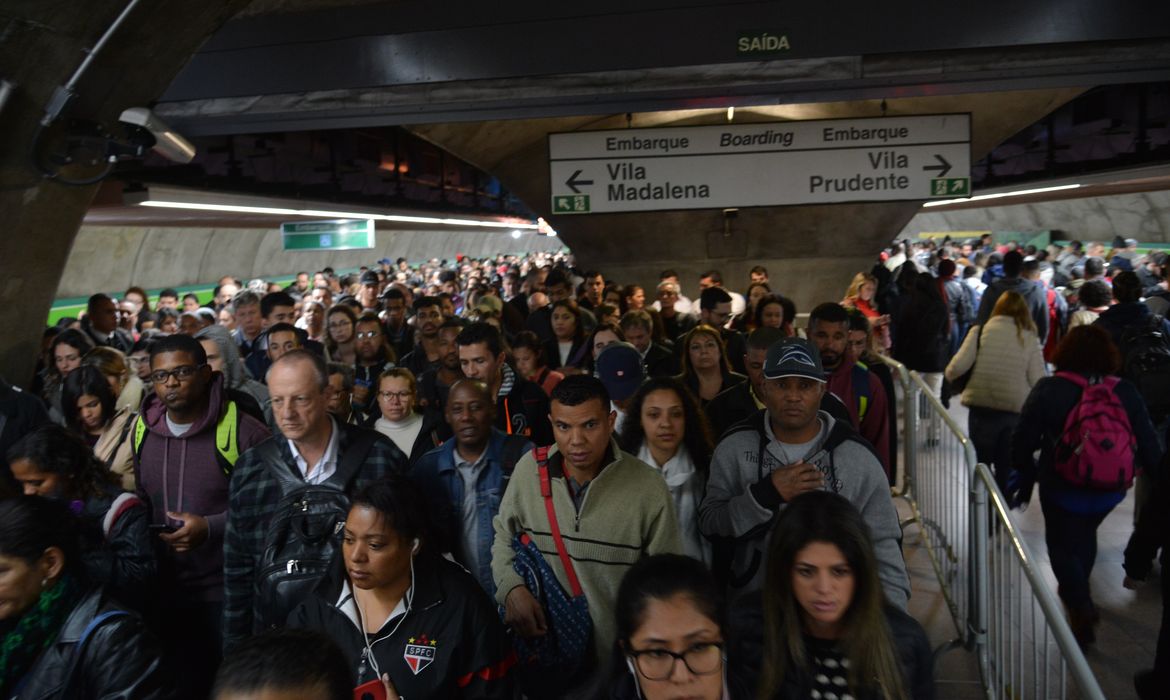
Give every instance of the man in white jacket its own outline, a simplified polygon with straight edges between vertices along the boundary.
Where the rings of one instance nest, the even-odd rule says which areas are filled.
[[[713,453],[705,498],[699,509],[700,532],[709,537],[733,538],[733,553],[730,572],[716,572],[717,576],[726,577],[733,596],[760,589],[764,576],[764,561],[771,525],[786,502],[807,491],[818,489],[831,490],[849,499],[861,512],[869,527],[886,599],[904,611],[910,590],[900,546],[900,527],[883,468],[872,447],[847,424],[818,409],[827,385],[817,346],[801,338],[785,338],[769,348],[764,369],[764,402],[767,410],[731,429]]]

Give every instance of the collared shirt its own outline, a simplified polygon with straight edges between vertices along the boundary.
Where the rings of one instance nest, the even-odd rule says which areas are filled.
[[[298,469],[307,483],[317,485],[326,481],[336,472],[338,464],[339,436],[340,430],[334,418],[330,416],[331,435],[327,447],[320,460],[310,468],[308,463],[301,454],[296,445],[290,438],[287,442],[295,461]]]
[[[347,577],[347,580],[343,582],[342,589],[336,607],[348,617],[352,623],[361,630],[363,635],[367,634],[354,594]],[[408,611],[408,602],[413,596],[413,588],[408,588],[391,613],[378,628],[380,630],[393,620],[404,614]]]
[[[479,478],[485,466],[488,451],[486,443],[483,450],[475,462],[469,462],[462,457],[456,447],[454,454],[456,470],[462,479],[464,488],[461,516],[462,526],[462,551],[466,559],[465,566],[471,571],[478,571],[480,565],[478,539],[478,520],[476,510],[478,493],[476,487]]]

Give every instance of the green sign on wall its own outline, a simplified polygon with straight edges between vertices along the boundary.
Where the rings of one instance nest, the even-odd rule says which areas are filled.
[[[369,249],[375,248],[375,227],[374,220],[341,220],[281,223],[283,251],[307,251]]]

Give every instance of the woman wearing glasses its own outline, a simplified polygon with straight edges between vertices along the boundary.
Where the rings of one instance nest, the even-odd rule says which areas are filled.
[[[352,308],[343,304],[339,304],[331,307],[328,311],[325,325],[327,333],[325,343],[329,360],[352,366],[356,362],[355,335],[357,320],[357,315]]]
[[[371,427],[390,438],[407,457],[411,466],[426,452],[442,444],[443,434],[449,430],[439,414],[433,411],[420,413],[416,410],[418,393],[416,379],[410,370],[403,368],[391,368],[382,372],[378,380],[376,396],[380,414]]]
[[[608,691],[598,695],[619,700],[642,698],[652,700],[683,697],[698,700],[725,700],[750,697],[747,693],[731,692],[728,685],[722,598],[718,586],[702,562],[682,555],[655,555],[642,560],[627,572],[620,585],[616,604],[618,647]]]

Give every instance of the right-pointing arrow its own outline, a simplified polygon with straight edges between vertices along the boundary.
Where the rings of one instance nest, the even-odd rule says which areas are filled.
[[[922,166],[924,171],[929,171],[934,170],[939,171],[935,177],[945,177],[949,172],[952,166],[944,157],[938,154],[933,155],[937,160],[939,164],[937,165]]]

